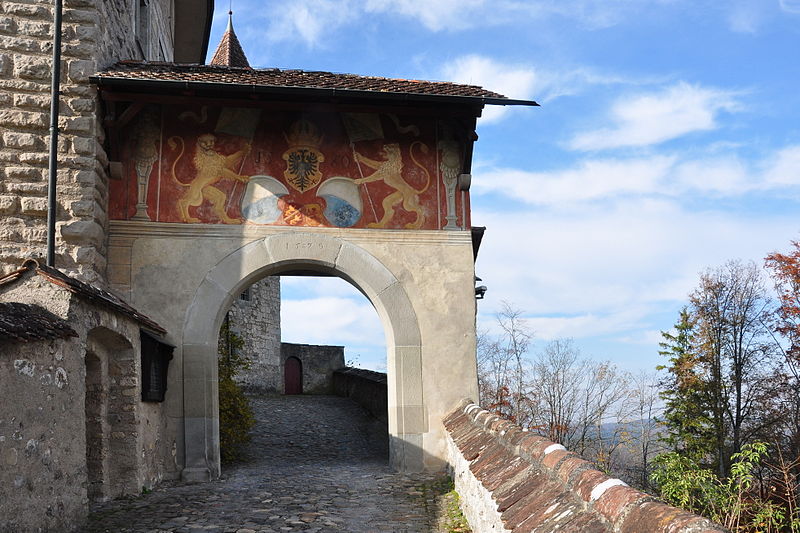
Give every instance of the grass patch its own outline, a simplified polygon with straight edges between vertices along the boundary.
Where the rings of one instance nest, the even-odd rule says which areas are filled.
[[[459,497],[454,487],[453,480],[448,476],[444,475],[418,487],[419,496],[429,513],[435,517],[435,526],[434,533],[473,533],[461,511],[459,504]]]

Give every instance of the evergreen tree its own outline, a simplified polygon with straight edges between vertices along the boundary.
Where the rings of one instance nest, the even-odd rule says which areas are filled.
[[[674,327],[675,333],[662,332],[663,342],[659,343],[661,349],[658,353],[668,359],[668,364],[657,366],[658,370],[666,370],[669,374],[659,383],[662,389],[660,396],[665,403],[663,418],[667,433],[661,438],[669,447],[690,457],[693,461],[700,462],[707,461],[713,453],[713,425],[709,415],[708,386],[700,356],[695,348],[695,321],[687,307],[683,307],[678,320]]]

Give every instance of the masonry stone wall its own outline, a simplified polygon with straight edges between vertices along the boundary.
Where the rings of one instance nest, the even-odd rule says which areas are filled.
[[[304,344],[281,343],[281,377],[287,359],[293,357],[300,359],[302,366],[302,389],[304,394],[334,394],[333,376],[335,371],[344,367],[344,347],[340,346],[310,345]],[[284,389],[284,384],[281,380],[281,393]]]
[[[175,457],[177,447],[175,433],[166,431],[169,416],[163,404],[141,402],[140,324],[105,307],[92,304],[36,275],[1,287],[0,302],[20,302],[40,306],[68,322],[79,336],[68,339],[22,343],[0,340],[0,390],[4,399],[0,405],[0,531],[69,531],[79,526],[86,517],[89,499],[103,499],[136,494],[144,487],[152,488],[163,477],[178,477],[180,469]]]
[[[384,426],[384,432],[388,424],[388,401],[387,374],[364,369],[349,367],[344,367],[333,372],[333,390],[336,395],[350,398],[366,410]]]
[[[87,511],[86,500],[86,473],[84,447],[83,399],[77,390],[82,390],[81,371],[83,351],[77,338],[67,341],[42,341],[11,347],[0,341],[0,381],[5,398],[0,405],[0,532],[36,531],[39,527],[54,531],[68,531],[83,520]]]
[[[243,354],[251,360],[251,369],[242,372],[237,376],[237,380],[244,390],[253,393],[275,393],[282,392],[283,385],[280,353],[281,349],[280,312],[280,277],[271,276],[254,283],[236,299],[230,309],[228,317],[231,330],[244,340]]]
[[[65,0],[63,14],[61,81],[58,156],[57,264],[90,281],[105,280],[106,258],[105,236],[107,228],[108,160],[96,89],[89,84],[88,77],[119,59],[172,58],[172,0],[151,1],[147,19],[148,46],[143,50],[135,31],[137,0]],[[16,269],[24,258],[45,256],[50,92],[53,27],[53,3],[48,0],[4,0],[0,4],[0,274]]]

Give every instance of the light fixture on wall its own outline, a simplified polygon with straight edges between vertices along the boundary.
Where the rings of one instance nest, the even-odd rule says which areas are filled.
[[[484,299],[484,296],[487,290],[487,288],[485,285],[475,286],[475,295],[476,299]],[[476,276],[475,277],[475,282],[483,281],[482,280],[482,279]]]

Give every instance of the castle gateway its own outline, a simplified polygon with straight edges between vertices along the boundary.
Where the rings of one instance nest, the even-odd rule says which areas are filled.
[[[476,398],[474,259],[479,232],[471,229],[468,190],[476,120],[485,104],[520,104],[474,86],[365,77],[318,72],[259,70],[247,67],[121,62],[92,78],[103,99],[110,157],[108,279],[112,287],[135,307],[167,329],[166,341],[177,346],[166,399],[175,433],[182,436],[184,479],[203,480],[219,475],[217,380],[217,335],[224,316],[234,298],[252,283],[268,275],[307,273],[339,276],[354,285],[370,300],[382,320],[387,346],[390,463],[400,471],[441,470],[445,459],[443,418],[464,396]]]

